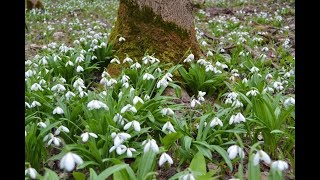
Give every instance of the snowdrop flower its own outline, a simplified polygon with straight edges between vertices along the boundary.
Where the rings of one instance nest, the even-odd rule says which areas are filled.
[[[213,56],[213,53],[210,51],[208,51],[206,55],[208,56],[206,57]]]
[[[83,91],[80,91],[79,96],[81,98],[88,95],[87,94],[87,93]]]
[[[138,121],[132,120],[134,121],[129,122],[124,126],[124,130],[126,130],[130,128],[131,127],[133,127],[135,131],[139,132],[141,130],[140,123]]]
[[[245,78],[242,80],[242,84],[243,82],[244,84],[248,82],[247,78]]]
[[[230,146],[227,150],[229,157],[231,160],[233,159],[239,154],[240,159],[241,158],[244,158],[245,154],[241,147],[240,147],[237,145],[234,145]]]
[[[39,91],[37,90],[43,91],[43,88],[37,83],[35,83],[31,86],[31,90],[34,91]]]
[[[196,62],[201,65],[206,65],[208,62],[207,61],[203,59],[200,59]]]
[[[290,72],[286,72],[284,75],[285,78],[290,78],[291,75]]]
[[[270,159],[269,155],[262,150],[258,150],[260,151],[257,151],[255,155],[254,154],[253,162],[255,166],[259,164],[260,160],[264,161],[265,163],[269,164],[271,163],[271,159]]]
[[[170,165],[173,164],[173,161],[171,157],[166,153],[162,153],[162,155],[160,157],[159,162],[159,166],[161,166],[166,162],[168,162]]]
[[[264,94],[265,92],[269,92],[273,93],[274,91],[274,89],[270,87],[265,87],[267,88],[263,89]]]
[[[143,80],[146,80],[155,79],[155,78],[152,74],[146,73],[143,75]]]
[[[125,83],[129,81],[130,77],[126,75],[123,75],[120,81],[121,83]]]
[[[27,175],[29,175],[31,179],[36,179],[37,171],[33,168],[29,167],[29,168],[25,170],[25,175],[29,174]]]
[[[66,99],[68,100],[72,97],[75,97],[75,94],[73,92],[69,91],[65,94]]]
[[[238,95],[237,93],[233,92],[229,93],[227,96],[227,98],[230,98],[232,100],[236,100],[236,99]]]
[[[29,69],[29,70],[25,72],[25,77],[27,78],[33,76],[35,74],[34,71],[33,71]]]
[[[156,153],[159,152],[159,148],[155,140],[153,139],[150,140],[149,138],[148,140],[144,140],[142,143],[143,146],[144,144],[144,153],[149,152],[147,151],[152,150]]]
[[[114,142],[114,146],[119,146],[121,144],[127,139],[131,138],[131,135],[127,133],[121,132],[123,133],[117,133],[113,132],[112,134],[111,132],[111,137],[113,138]]]
[[[199,102],[205,101],[204,97],[206,93],[207,92],[198,91],[198,98]]]
[[[80,56],[77,57],[75,61],[77,63],[83,62],[84,61],[84,57],[81,53]]]
[[[257,67],[253,66],[250,70],[251,73],[254,73],[259,71],[259,69]]]
[[[39,64],[43,64],[44,65],[48,64],[48,63],[45,56],[39,61]]]
[[[215,127],[213,126],[220,125],[222,128],[223,124],[222,122],[218,117],[214,117],[210,123],[210,127]]]
[[[65,78],[61,77],[60,79],[59,77],[59,81],[62,83],[65,83],[66,82]]]
[[[81,72],[85,70],[79,65],[80,66],[77,66],[76,70],[77,72]]]
[[[84,83],[84,81],[80,78],[79,78],[73,83],[73,87],[79,90],[80,89],[81,89],[80,93],[82,90],[82,88],[85,88]]]
[[[278,170],[282,171],[288,169],[288,165],[285,161],[280,160],[272,162],[271,166],[272,168],[276,168]]]
[[[54,85],[51,89],[51,91],[53,91],[62,92],[66,90],[66,89],[63,85],[59,84]]]
[[[141,65],[137,62],[135,63],[134,64],[129,67],[133,69],[137,69],[141,68]]]
[[[207,72],[210,71],[214,72],[215,70],[215,69],[211,64],[207,64],[205,67],[205,71]]]
[[[127,63],[132,63],[133,61],[130,57],[126,57],[123,61],[123,63],[129,62]]]
[[[133,112],[134,113],[138,112],[137,111],[135,107],[129,104],[128,104],[122,108],[120,112],[122,114],[127,111],[129,110]]]
[[[137,151],[133,148],[128,148],[126,149],[127,153],[126,153],[128,158],[129,156],[131,159],[132,155],[132,151],[133,152]]]
[[[43,79],[42,78],[39,82],[40,85],[45,85],[46,83],[47,82]]]
[[[136,96],[133,98],[133,105],[137,104],[139,102],[143,104],[144,104],[144,102],[140,97]]]
[[[146,101],[150,99],[150,96],[146,94],[144,97],[145,102]]]
[[[62,108],[58,107],[57,107],[53,110],[53,114],[63,114],[64,112]]]
[[[237,99],[232,103],[232,107],[239,108],[239,107],[243,107],[243,106],[242,102]]]
[[[46,128],[47,126],[44,122],[41,122],[37,123],[37,126],[40,126],[42,128]]]
[[[25,102],[25,107],[31,108],[31,107],[29,103]]]
[[[129,83],[127,82],[126,82],[122,84],[123,87],[128,88],[129,87]]]
[[[256,90],[254,89],[249,91],[246,93],[246,96],[251,96],[249,95],[255,96],[260,93]]]
[[[37,101],[33,101],[30,106],[30,108],[36,107],[37,106],[41,106],[41,104]]]
[[[58,127],[55,132],[55,135],[59,135],[61,131],[68,133],[69,133],[69,129],[66,127],[62,125]]]
[[[116,122],[120,123],[120,125],[124,125],[124,119],[121,114],[117,113],[114,117],[113,119],[115,123]]]
[[[226,98],[225,103],[226,104],[231,104],[232,103],[232,99],[230,98]]]
[[[114,79],[112,78],[110,79],[108,79],[110,80],[106,82],[106,86],[109,87],[110,87],[118,82]]]
[[[207,44],[207,42],[206,41],[202,41],[201,45],[202,43],[202,46],[206,46]]]
[[[189,56],[183,61],[184,63],[193,61],[194,59],[194,55],[193,54],[189,54],[191,55],[187,55]]]
[[[291,97],[289,98],[287,98],[284,102],[284,106],[286,107],[292,105],[296,104],[295,103],[295,99]]]
[[[161,111],[162,115],[165,115],[163,116],[168,115],[174,115],[174,111],[170,108],[163,108]]]
[[[167,87],[169,83],[168,82],[167,80],[162,78],[157,84],[157,88],[163,87]]]
[[[183,180],[195,180],[195,178],[192,173],[188,172],[190,173],[185,175],[180,179]]]
[[[201,105],[201,104],[198,100],[194,99],[191,101],[190,107],[191,105],[191,108],[193,108],[197,105],[195,104]]]
[[[272,79],[273,77],[269,72],[265,77],[265,79]]]
[[[109,110],[108,106],[104,103],[100,101],[96,100],[94,100],[90,101],[87,105],[88,109],[90,110],[104,108],[105,110]]]
[[[68,61],[65,66],[65,67],[70,66],[74,66],[73,62],[69,61]]]
[[[273,83],[273,87],[277,90],[280,91],[284,89],[284,87],[283,87],[281,82],[276,81],[276,82]]]
[[[234,115],[231,116],[229,122],[230,126],[232,123],[238,123],[242,122],[240,121],[245,122],[245,117],[240,113],[239,112],[236,116]]]
[[[82,139],[83,142],[87,142],[89,138],[89,136],[93,137],[94,138],[98,138],[98,136],[94,133],[89,132],[91,133],[87,132],[86,132],[80,135]]]
[[[68,152],[68,153],[64,155],[60,161],[60,168],[70,172],[71,171],[75,168],[76,165],[81,165],[83,162],[82,158],[78,155],[74,153],[70,152]]]
[[[113,58],[110,62],[111,63],[115,63],[120,64],[120,62],[117,58]]]
[[[52,133],[50,133],[44,137],[44,141],[46,141],[49,137],[50,139],[47,144],[47,146],[51,145],[52,143],[53,142],[55,146],[60,146],[61,140],[59,137],[55,137]]]
[[[168,122],[163,125],[162,130],[164,133],[167,129],[168,131],[168,133],[175,132],[176,132],[173,126],[170,122],[169,120]]]
[[[125,38],[124,37],[121,37],[117,40],[119,40],[119,42],[125,41]]]

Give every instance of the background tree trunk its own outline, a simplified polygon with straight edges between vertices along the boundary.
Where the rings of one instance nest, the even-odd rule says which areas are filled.
[[[131,58],[141,58],[146,52],[150,55],[154,53],[156,57],[163,61],[174,62],[178,62],[189,49],[197,58],[202,53],[196,39],[192,11],[192,5],[190,0],[120,0],[117,19],[109,37],[109,42],[114,43],[115,55],[118,56],[122,61],[126,56],[127,53]],[[120,37],[124,37],[125,41],[118,42]]]

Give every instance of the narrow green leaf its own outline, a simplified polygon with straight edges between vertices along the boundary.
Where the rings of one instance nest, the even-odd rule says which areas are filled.
[[[213,149],[219,153],[223,158],[226,163],[231,171],[233,171],[233,167],[231,161],[228,156],[228,154],[224,149],[219,146],[215,145],[211,145],[212,149]]]
[[[72,174],[75,180],[86,180],[86,178],[85,174],[84,174],[80,172],[73,172]]]
[[[179,132],[175,132],[177,133],[170,133],[165,136],[162,140],[162,143],[166,149],[167,149],[178,139],[182,137],[182,134]]]
[[[189,166],[191,170],[201,172],[199,173],[205,174],[206,172],[206,162],[204,157],[201,152],[197,152],[199,153],[196,153],[190,164],[190,166]]]
[[[53,180],[59,180],[59,178],[56,172],[53,171],[47,168],[43,168],[45,169],[45,172],[44,179]]]
[[[119,165],[115,165],[106,169],[99,174],[96,178],[96,180],[104,180],[108,177],[114,173],[126,168],[129,165],[127,164],[117,164]]]

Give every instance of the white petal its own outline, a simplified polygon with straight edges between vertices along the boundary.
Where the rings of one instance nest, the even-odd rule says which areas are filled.
[[[114,146],[118,146],[124,141],[120,139],[119,136],[116,136],[114,139]]]
[[[110,153],[116,149],[118,147],[116,146],[112,146],[109,151],[109,153]]]
[[[156,141],[152,139],[151,142],[151,148],[152,148],[154,152],[159,152],[159,148],[157,144],[156,145]]]
[[[124,127],[124,130],[126,130],[130,128],[132,124],[132,122],[127,123]]]
[[[133,124],[135,131],[139,132],[141,130],[140,123],[136,121],[133,121]]]
[[[253,162],[253,163],[255,166],[258,165],[260,160],[259,153],[258,152],[254,155]]]
[[[54,138],[53,141],[56,146],[59,146],[60,144],[60,139],[58,138]]]
[[[83,163],[83,160],[82,159],[79,155],[72,153],[72,158],[73,156],[74,160],[76,163],[77,164],[79,165]]]
[[[89,135],[95,138],[99,138],[98,137],[95,133],[89,133]]]
[[[159,166],[161,166],[166,162],[165,153],[163,153],[160,157],[159,162]]]
[[[260,150],[261,156],[262,154],[261,161],[262,159],[265,163],[270,164],[271,163],[271,159],[270,159],[269,155],[262,150]]]
[[[81,135],[82,139],[83,142],[87,142],[89,137],[89,135],[87,131],[86,133],[84,133]]]
[[[28,168],[29,170],[29,174],[32,179],[36,179],[37,171],[33,168]]]
[[[128,147],[127,152],[127,157],[132,157],[132,153],[130,149]]]
[[[169,124],[168,123],[170,122],[168,122],[164,124],[162,128],[162,131],[164,131],[168,128]]]
[[[149,142],[145,144],[144,151],[144,153],[148,152],[150,149],[151,144],[150,141]]]
[[[235,116],[233,114],[230,118],[229,123],[230,126],[234,121],[235,120]]]
[[[234,147],[229,153],[229,157],[231,160],[234,159],[237,155],[237,151]]]
[[[165,156],[169,164],[173,164],[173,160],[172,159],[169,155],[165,153]]]
[[[73,170],[75,166],[75,162],[73,157],[71,153],[67,153],[66,155],[64,164],[65,170],[70,171],[72,171]]]

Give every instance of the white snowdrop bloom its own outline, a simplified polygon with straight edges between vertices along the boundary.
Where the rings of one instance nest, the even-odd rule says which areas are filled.
[[[159,73],[161,73],[163,71],[159,68],[158,67],[155,71]]]
[[[34,91],[39,91],[37,90],[43,91],[43,88],[37,83],[35,83],[31,86],[31,90]]]
[[[290,72],[286,72],[284,75],[285,78],[290,78],[291,74]]]
[[[195,104],[201,105],[201,104],[198,100],[194,99],[193,99],[190,104],[191,108],[193,108],[197,105]]]
[[[29,103],[25,102],[25,107],[31,108],[31,107]]]
[[[119,42],[125,41],[125,38],[124,37],[121,37],[117,40],[119,40]]]
[[[291,97],[287,98],[284,102],[284,106],[286,107],[291,105],[295,105],[295,99]]]
[[[232,104],[232,99],[230,98],[226,98],[225,103],[226,104]]]
[[[77,66],[76,70],[77,72],[81,72],[85,70],[81,67],[83,66],[78,65],[80,66]]]
[[[75,94],[73,92],[69,91],[65,94],[66,99],[68,100],[72,97],[75,97]]]
[[[125,83],[129,81],[130,79],[130,77],[126,75],[123,75],[120,81],[121,83]]]
[[[108,45],[104,42],[103,42],[99,45],[102,47],[106,47]]]
[[[193,174],[191,173],[187,174],[183,176],[182,176],[181,180],[195,180],[195,178]]]
[[[90,132],[86,132],[80,135],[80,137],[81,137],[83,142],[87,142],[89,138],[89,136],[93,137],[94,138],[98,138],[98,136],[94,133]]]
[[[215,69],[214,68],[211,64],[207,64],[205,67],[205,71],[207,72],[210,71],[214,72]]]
[[[152,74],[146,73],[143,75],[143,80],[146,80],[155,79],[155,78]]]
[[[131,127],[133,127],[135,131],[139,132],[141,130],[140,123],[139,122],[134,120],[134,121],[129,122],[124,126],[124,130],[126,130],[130,128]]]
[[[165,79],[163,78],[159,80],[157,84],[157,88],[164,87],[164,88],[168,86],[169,82]]]
[[[222,52],[224,52],[226,51],[222,48],[221,47],[220,52],[224,53]]]
[[[215,63],[216,66],[221,67],[222,64],[218,61]]]
[[[37,106],[41,106],[41,104],[37,101],[33,101],[30,106],[30,108],[36,107]]]
[[[144,97],[144,99],[145,101],[150,100],[150,96],[146,94]]]
[[[206,92],[198,91],[198,100],[201,102],[205,101],[204,97],[206,94]]]
[[[264,161],[265,163],[270,164],[271,162],[271,160],[268,154],[262,150],[260,150],[255,153],[257,154],[255,154],[253,159],[253,163],[255,166],[259,164],[260,160]]]
[[[77,89],[80,87],[83,88],[85,88],[84,83],[84,81],[80,78],[79,78],[73,83],[73,87]]]
[[[257,67],[253,66],[250,70],[251,73],[254,73],[259,71],[259,69]]]
[[[78,40],[76,40],[72,43],[76,45],[81,43],[80,42],[79,40]]]
[[[97,59],[97,58],[94,54],[91,58],[91,60],[93,60]]]
[[[267,87],[264,89],[263,90],[264,93],[269,92],[273,93],[274,91],[274,89],[270,87]]]
[[[162,115],[165,115],[163,116],[168,115],[174,115],[174,111],[170,108],[163,108],[161,111]]]
[[[244,84],[248,82],[247,78],[245,78],[242,80],[242,84],[243,82]]]
[[[28,78],[34,75],[35,74],[34,71],[33,72],[30,68],[29,70],[25,72],[25,77]]]
[[[50,138],[47,144],[47,146],[51,145],[53,141],[53,143],[55,146],[60,146],[61,140],[59,137],[55,137],[54,135],[50,133],[48,138],[46,139]]]
[[[221,68],[225,69],[229,68],[228,67],[226,64],[222,63]]]
[[[191,54],[189,54],[185,60],[182,62],[190,62],[194,60],[194,56],[191,52]]]
[[[75,61],[76,63],[80,63],[84,61],[84,57],[81,53],[76,59]]]
[[[123,61],[123,63],[129,62],[127,63],[133,63],[133,61],[130,57],[126,57]]]
[[[166,73],[163,78],[164,79],[166,79],[168,81],[172,81],[171,77],[172,77],[174,76],[170,73]]]
[[[137,62],[133,64],[129,67],[133,69],[137,69],[141,68],[141,65]]]
[[[210,51],[208,51],[206,55],[208,56],[206,57],[213,56],[213,53]]]
[[[115,63],[120,64],[120,62],[117,58],[113,58],[110,62],[111,63]]]
[[[43,79],[42,78],[39,82],[40,85],[43,86],[41,85],[46,85],[46,81]]]
[[[31,179],[36,179],[37,174],[38,174],[36,170],[33,168],[30,167],[25,170],[25,175],[29,174],[27,175],[29,175]]]
[[[66,89],[63,85],[59,84],[54,85],[51,89],[51,91],[53,91],[62,92],[66,90]]]
[[[59,81],[62,83],[65,83],[66,82],[65,78],[61,77],[60,79],[59,77]]]
[[[54,61],[61,60],[61,59],[58,55],[54,55],[53,60]]]
[[[284,87],[283,87],[281,82],[276,81],[276,82],[273,83],[273,87],[277,90],[280,91],[284,89]]]
[[[61,131],[68,133],[70,132],[68,128],[62,125],[58,127],[55,132],[54,135],[59,135]]]
[[[158,161],[159,166],[161,166],[166,162],[168,162],[170,165],[173,164],[173,161],[171,157],[166,153],[162,153],[160,157],[159,162]]]
[[[281,171],[285,170],[289,168],[287,162],[280,160],[272,162],[271,167]]]
[[[80,91],[79,93],[79,97],[82,98],[85,96],[87,96],[87,93],[83,91]]]
[[[62,108],[58,107],[57,107],[53,110],[53,114],[63,114],[64,112]]]
[[[208,62],[207,61],[203,59],[200,59],[196,62],[201,65],[206,65]]]
[[[133,98],[133,105],[135,105],[139,102],[143,104],[144,104],[144,102],[140,97],[136,96]]]
[[[217,117],[214,117],[210,123],[210,127],[213,127],[219,125],[222,127],[223,125],[222,121]]]
[[[133,112],[134,113],[138,112],[137,111],[135,107],[130,104],[125,105],[121,110],[120,113],[122,114],[127,111],[129,110]]]
[[[168,133],[175,132],[176,132],[173,126],[170,122],[169,120],[168,122],[167,122],[163,125],[162,130],[164,133],[167,129],[168,131]]]
[[[30,60],[26,60],[25,63],[25,65],[30,66],[32,63],[32,61]]]
[[[117,113],[113,118],[114,122],[118,122],[119,123],[122,125],[124,125],[124,119],[121,114]]]
[[[265,77],[265,79],[272,79],[273,77],[269,72]]]
[[[237,99],[234,101],[233,100],[232,107],[238,108],[241,107],[243,107],[243,103]]]
[[[97,44],[98,42],[98,40],[97,39],[93,39],[92,42],[92,44]]]
[[[155,153],[159,152],[159,148],[155,140],[153,139],[147,139],[149,140],[144,140],[142,143],[143,146],[144,144],[144,153],[148,152],[150,150],[154,151]]]
[[[114,79],[112,78],[110,79],[108,79],[110,80],[106,82],[106,86],[109,87],[110,87],[118,82]]]
[[[231,160],[234,159],[238,154],[240,158],[244,158],[245,154],[241,147],[240,147],[237,145],[233,145],[231,146],[227,149],[228,155]]]
[[[230,98],[232,100],[236,100],[236,99],[238,95],[236,92],[230,92],[232,93],[228,93],[227,98]]]
[[[260,93],[256,90],[254,89],[251,90],[246,93],[246,96],[251,96],[249,95],[255,96]]]
[[[42,128],[46,128],[47,126],[44,122],[41,122],[37,123],[37,127],[38,126]]]
[[[65,154],[60,161],[60,168],[63,169],[64,169],[69,172],[73,170],[74,169],[76,165],[81,165],[83,162],[82,158],[78,155],[74,153],[70,152],[69,152]]]
[[[123,92],[121,90],[118,95],[118,98],[121,99],[123,95]]]
[[[48,64],[47,59],[46,61],[46,56],[44,56],[39,62],[39,64],[45,65]]]
[[[109,73],[107,71],[103,71],[101,75],[101,77],[106,78],[107,77],[111,77]]]
[[[127,133],[121,132],[122,133],[117,133],[113,132],[112,134],[111,132],[111,137],[113,138],[114,142],[114,146],[117,146],[121,144],[127,139],[131,138],[131,135]]]
[[[90,110],[104,108],[105,110],[109,110],[108,106],[104,103],[98,100],[94,100],[90,101],[87,105],[88,109]]]
[[[235,123],[239,123],[242,122],[240,121],[245,122],[245,117],[240,113],[236,114],[238,115],[232,115],[230,118],[229,123],[230,125],[234,123],[235,125]]]
[[[150,56],[149,62],[152,64],[156,62],[160,62],[160,60],[154,57]]]
[[[207,42],[206,41],[202,41],[201,45],[202,43],[202,46],[206,46],[207,44]]]
[[[72,61],[68,61],[65,65],[65,67],[70,66],[74,66],[73,62]]]
[[[131,158],[133,154],[132,152],[136,152],[137,151],[133,148],[128,148],[126,149],[127,153],[126,152],[127,156],[127,157]]]
[[[149,63],[149,62],[151,58],[151,56],[147,55],[148,56],[144,56],[142,59],[143,64],[145,64]]]
[[[109,151],[110,153],[116,149],[116,153],[119,155],[123,154],[123,152],[124,154],[127,148],[125,145],[119,144],[120,145],[115,146],[117,145],[112,146]]]
[[[266,51],[265,52],[269,51],[269,48],[268,47],[264,47],[260,50],[262,51]]]

